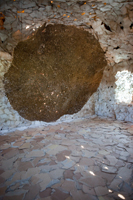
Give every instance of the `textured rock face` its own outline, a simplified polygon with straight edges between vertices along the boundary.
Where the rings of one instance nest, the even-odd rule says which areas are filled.
[[[89,33],[82,29],[78,29],[73,26],[67,26],[57,24],[59,25],[54,25],[42,26],[33,37],[25,41],[19,43],[14,50],[14,56],[12,65],[5,75],[4,80],[6,94],[13,108],[18,111],[21,116],[29,120],[38,120],[47,122],[56,120],[64,114],[72,114],[77,112],[81,109],[88,99],[97,89],[101,80],[104,68],[106,65],[106,61],[104,58],[104,53],[96,39]]]

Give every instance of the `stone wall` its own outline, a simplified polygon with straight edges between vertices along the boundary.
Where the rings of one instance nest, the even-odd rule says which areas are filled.
[[[117,98],[117,94],[121,88],[117,89],[116,80],[117,82],[116,75],[118,71],[121,72],[125,70],[126,70],[132,73],[133,71],[133,61],[131,60],[132,61],[127,61],[116,64],[112,67],[107,67],[104,72],[103,78],[98,89],[96,93],[95,104],[95,112],[97,115],[109,117],[119,120],[129,121],[133,122],[133,103],[130,101],[127,103],[123,101],[124,102],[119,102],[119,100]],[[133,80],[132,78],[132,83],[130,87],[132,93],[133,86],[132,88]]]
[[[6,130],[8,128],[14,128],[18,126],[24,125],[29,126],[27,125],[31,125],[31,122],[22,118],[18,113],[18,112],[14,110],[11,106],[9,101],[5,94],[4,84],[3,83],[4,75],[8,70],[10,66],[11,62],[10,61],[6,61],[2,59],[0,61],[0,129],[2,130]]]
[[[51,3],[45,0],[25,1],[11,1],[7,0],[0,3],[1,10],[5,15],[5,22],[4,24],[5,30],[0,30],[0,52],[7,52],[13,56],[13,50],[17,43],[22,40],[28,38],[30,34],[34,34],[38,27],[42,25],[43,23],[52,24],[58,23],[59,24],[73,25],[79,28],[83,28],[93,34],[100,44],[105,53],[108,64],[104,72],[103,78],[99,87],[96,93],[92,95],[92,96],[80,112],[72,117],[89,115],[94,113],[101,116],[112,117],[115,119],[129,121],[133,122],[133,103],[118,103],[115,98],[116,80],[115,76],[119,70],[120,71],[127,70],[133,72],[133,32],[133,2],[129,0],[128,2],[123,0],[104,0],[92,1],[60,0],[55,0]],[[13,110],[4,92],[4,86],[2,80],[4,75],[10,66],[10,61],[3,60],[4,56],[0,53],[1,58],[0,63],[0,125],[1,129],[5,129],[18,126],[28,126],[37,123],[28,121],[19,116],[17,112]],[[73,116],[68,116],[67,118],[71,117]]]

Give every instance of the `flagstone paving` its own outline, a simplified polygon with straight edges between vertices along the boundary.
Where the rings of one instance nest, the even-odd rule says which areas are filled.
[[[58,124],[27,129],[22,131],[15,131],[4,135],[0,135],[0,139],[1,143],[0,148],[0,200],[81,200],[115,200],[124,199],[129,200],[133,199],[133,136],[132,131],[133,127],[131,123],[125,123],[118,121],[103,119],[97,117],[93,119],[80,119],[69,122],[63,122]]]

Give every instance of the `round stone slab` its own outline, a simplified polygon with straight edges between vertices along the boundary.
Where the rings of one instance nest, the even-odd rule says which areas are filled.
[[[89,98],[97,89],[101,80],[104,68],[107,64],[105,59],[103,50],[102,50],[98,41],[88,32],[82,29],[77,28],[73,26],[69,26],[58,24],[45,26],[45,24],[40,28],[39,28],[35,35],[24,41],[19,42],[15,49],[12,64],[8,71],[4,77],[5,92],[13,108],[24,118],[32,121],[37,120],[49,122],[54,121],[66,114],[72,114],[77,112],[82,108]]]

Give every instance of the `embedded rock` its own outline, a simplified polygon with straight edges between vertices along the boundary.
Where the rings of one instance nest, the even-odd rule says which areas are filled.
[[[13,108],[24,118],[32,121],[37,120],[49,122],[54,121],[66,114],[72,114],[77,112],[82,108],[89,98],[97,89],[102,77],[104,68],[107,64],[104,57],[104,53],[100,46],[99,42],[88,32],[82,29],[79,29],[73,26],[67,26],[58,24],[54,25],[50,25],[46,26],[45,23],[37,32],[37,33],[27,40],[19,42],[15,49],[12,64],[8,71],[4,77],[4,81],[6,94]]]

